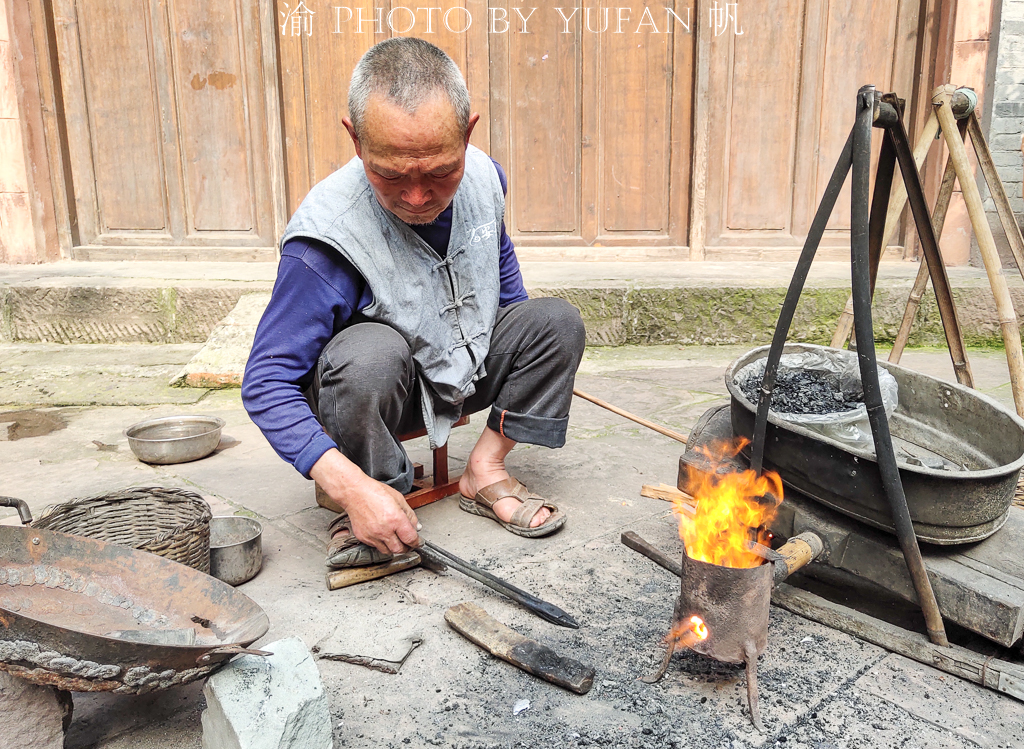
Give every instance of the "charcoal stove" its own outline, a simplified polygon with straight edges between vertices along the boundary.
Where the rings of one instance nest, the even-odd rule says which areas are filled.
[[[773,580],[772,567],[767,562],[753,568],[730,568],[691,559],[684,551],[680,571],[681,589],[674,608],[673,619],[677,628],[689,622],[699,627],[704,636],[696,636],[691,629],[669,638],[666,652],[659,672],[643,679],[648,683],[657,682],[664,676],[673,654],[680,644],[720,662],[746,665],[748,703],[752,722],[758,730],[764,730],[760,715],[757,682],[757,659],[767,645],[768,626]]]

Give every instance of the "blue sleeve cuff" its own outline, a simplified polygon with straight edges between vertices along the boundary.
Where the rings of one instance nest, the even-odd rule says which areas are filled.
[[[338,446],[333,441],[326,433],[321,432],[299,453],[293,465],[305,478],[310,479],[309,472],[318,460],[329,450]]]

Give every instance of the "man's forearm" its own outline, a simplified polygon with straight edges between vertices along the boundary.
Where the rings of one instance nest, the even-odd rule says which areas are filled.
[[[332,448],[323,454],[310,470],[309,475],[320,487],[339,507],[329,508],[339,512],[348,510],[353,488],[370,478],[357,465],[347,458],[337,448]]]

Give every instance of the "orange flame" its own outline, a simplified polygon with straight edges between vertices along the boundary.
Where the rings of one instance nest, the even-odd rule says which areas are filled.
[[[707,626],[703,620],[698,616],[693,616],[687,621],[682,621],[676,624],[669,633],[666,638],[667,642],[675,644],[678,647],[690,647],[698,641],[706,640],[709,634]]]
[[[767,546],[770,536],[766,527],[774,518],[783,495],[782,482],[777,473],[765,471],[759,479],[752,470],[716,474],[713,470],[727,459],[735,457],[749,441],[741,438],[731,443],[719,443],[701,451],[709,460],[710,472],[687,466],[687,490],[695,502],[696,506],[678,500],[674,502],[676,514],[679,518],[679,534],[691,559],[729,568],[749,568],[759,566],[765,560],[750,548],[752,540]]]

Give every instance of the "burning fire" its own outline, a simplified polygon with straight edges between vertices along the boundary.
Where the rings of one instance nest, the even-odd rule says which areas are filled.
[[[707,626],[703,620],[698,616],[692,616],[689,620],[680,622],[675,625],[666,637],[667,642],[673,644],[677,647],[690,647],[698,641],[706,640],[709,634]]]
[[[740,438],[733,442],[716,444],[711,450],[702,449],[712,470],[707,472],[688,467],[687,491],[696,502],[696,506],[678,500],[674,502],[679,521],[679,534],[691,559],[729,568],[749,568],[759,566],[765,560],[752,549],[752,540],[767,546],[770,536],[766,527],[774,517],[783,496],[782,482],[777,473],[765,471],[759,479],[752,470],[716,474],[713,469],[734,456],[750,441]]]

